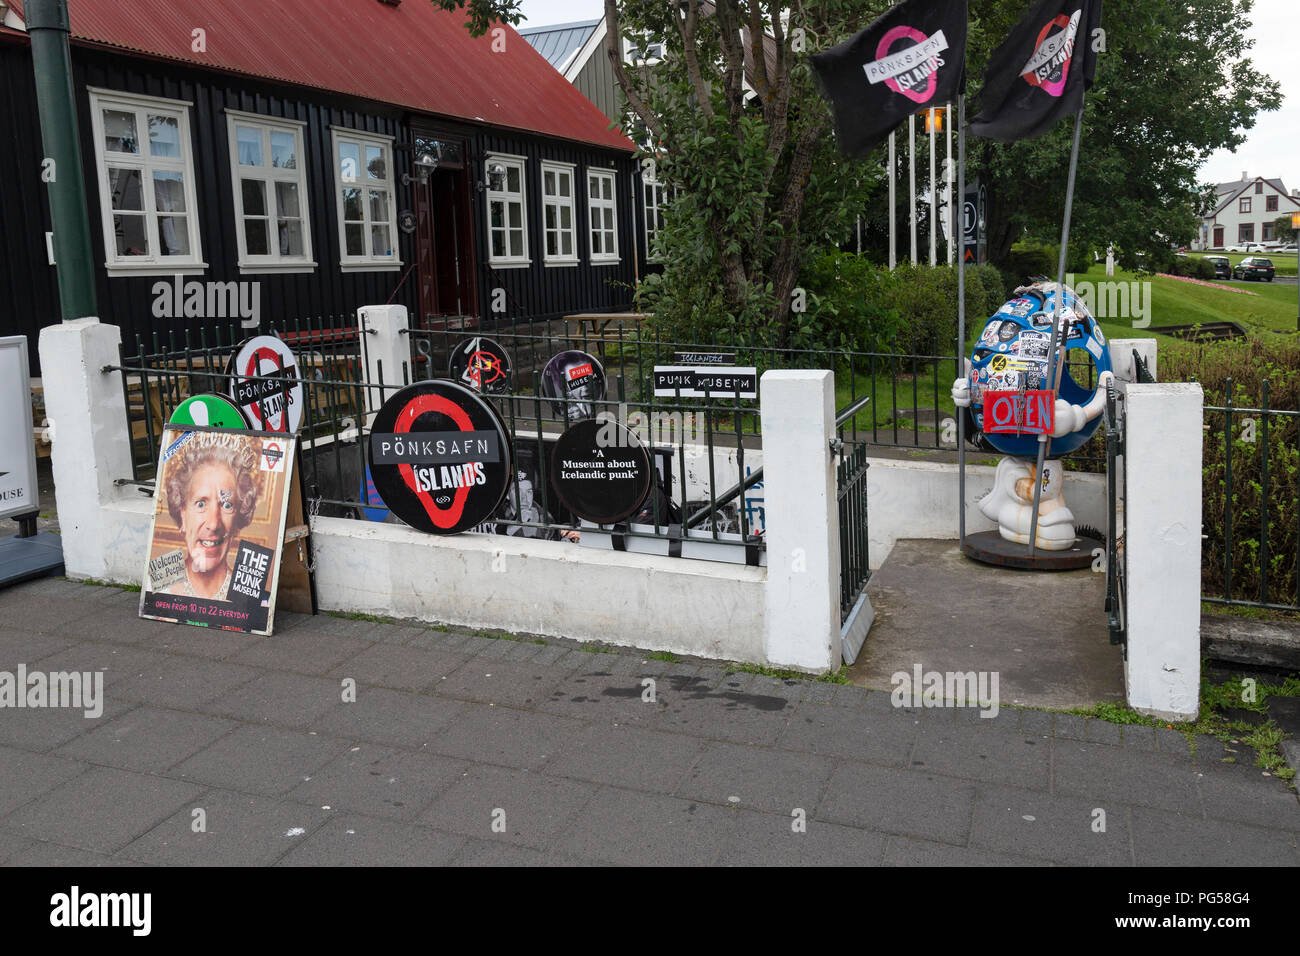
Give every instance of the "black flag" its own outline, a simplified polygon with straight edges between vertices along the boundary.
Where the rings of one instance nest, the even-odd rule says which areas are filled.
[[[911,114],[949,102],[963,89],[967,22],[967,0],[904,0],[849,40],[810,58],[821,92],[831,103],[840,150],[851,156],[864,156]]]
[[[1005,41],[991,55],[979,101],[981,110],[968,127],[972,134],[1004,142],[1035,137],[1048,131],[1062,116],[1082,110],[1085,89],[1092,86],[1097,61],[1093,32],[1100,28],[1102,0],[1038,0],[1031,11],[1014,27]]]

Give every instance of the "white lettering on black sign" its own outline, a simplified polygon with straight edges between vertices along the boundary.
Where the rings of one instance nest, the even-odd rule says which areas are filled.
[[[701,398],[715,396],[724,397],[728,396],[752,399],[757,397],[758,382],[757,369],[753,367],[702,367],[655,366],[653,376],[654,392],[656,396]]]
[[[390,434],[371,433],[372,464],[388,465],[399,464],[462,464],[500,461],[500,448],[497,433],[489,431],[455,431],[451,432],[417,432]]]

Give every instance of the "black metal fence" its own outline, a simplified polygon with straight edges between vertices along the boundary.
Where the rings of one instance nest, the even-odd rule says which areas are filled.
[[[869,561],[868,443],[856,437],[859,433],[854,421],[871,400],[865,395],[845,408],[837,415],[835,449],[838,454],[836,481],[840,539],[840,600],[841,622],[847,620],[871,576]]]
[[[1124,406],[1124,395],[1113,384],[1108,387],[1104,415],[1104,438],[1106,454],[1107,527],[1106,532],[1106,591],[1105,604],[1111,645],[1127,645],[1126,560],[1118,504],[1122,500],[1127,500],[1123,461],[1126,453]]]
[[[1300,612],[1300,411],[1271,408],[1268,379],[1258,382],[1257,405],[1242,404],[1243,389],[1227,378],[1222,405],[1205,405],[1204,413],[1202,599],[1212,604],[1245,606],[1277,611]]]

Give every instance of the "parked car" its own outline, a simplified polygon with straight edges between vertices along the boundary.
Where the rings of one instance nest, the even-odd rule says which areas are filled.
[[[1215,278],[1231,278],[1233,271],[1231,261],[1225,256],[1204,256],[1203,259],[1213,265],[1215,272]]]
[[[1283,253],[1297,253],[1297,244],[1293,242],[1289,243],[1285,243],[1277,247],[1275,251]]]
[[[1225,251],[1231,253],[1247,253],[1263,249],[1261,244],[1253,242],[1244,242],[1227,247]]]
[[[1273,281],[1275,270],[1274,264],[1269,259],[1261,257],[1246,257],[1233,270],[1233,278],[1244,280],[1253,279],[1258,280]]]

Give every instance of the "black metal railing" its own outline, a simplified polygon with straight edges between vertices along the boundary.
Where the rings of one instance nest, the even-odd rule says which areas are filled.
[[[1106,453],[1107,526],[1106,531],[1106,586],[1105,609],[1107,616],[1110,644],[1127,646],[1126,568],[1123,529],[1119,507],[1119,501],[1126,501],[1126,483],[1124,479],[1125,438],[1124,395],[1112,384],[1108,387],[1104,413],[1104,438]]]
[[[1253,607],[1277,611],[1300,611],[1300,411],[1271,408],[1268,379],[1259,381],[1258,406],[1251,406],[1249,391],[1229,378],[1225,384],[1223,405],[1204,407],[1202,600],[1214,604]]]
[[[870,578],[869,554],[868,471],[868,444],[856,437],[855,419],[869,405],[870,396],[862,396],[837,414],[835,448],[838,453],[836,472],[837,503],[839,519],[840,555],[840,607],[842,623],[848,618]]]

